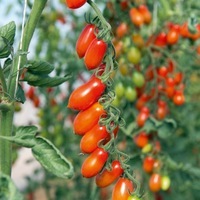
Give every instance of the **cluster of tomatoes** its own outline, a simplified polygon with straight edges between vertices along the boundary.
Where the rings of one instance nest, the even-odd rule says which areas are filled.
[[[101,188],[104,188],[116,182],[112,194],[112,199],[115,200],[140,199],[136,196],[130,195],[134,190],[134,186],[133,181],[125,177],[125,170],[119,156],[113,153],[113,149],[109,150],[113,147],[111,140],[114,140],[120,127],[116,126],[112,132],[108,132],[106,125],[101,124],[100,119],[106,118],[108,114],[107,111],[101,103],[100,99],[106,92],[107,88],[106,81],[104,83],[101,76],[107,65],[105,58],[112,43],[98,36],[101,35],[101,29],[94,24],[86,24],[79,37],[76,44],[76,51],[79,58],[83,58],[87,70],[95,70],[88,81],[74,90],[69,97],[68,108],[79,111],[78,112],[73,122],[73,127],[74,133],[81,136],[80,147],[81,152],[85,154],[89,154],[82,164],[81,171],[82,176],[86,178],[91,178],[95,177],[96,185]],[[112,120],[109,124],[112,126]]]
[[[144,155],[142,169],[143,167],[144,172],[145,172],[150,175],[149,180],[149,189],[153,192],[157,192],[161,190],[165,191],[169,189],[171,181],[169,176],[166,174],[163,175],[161,171],[162,171],[163,164],[161,160],[157,156],[158,154],[161,150],[161,146],[159,140],[156,140],[153,134],[147,134],[146,131],[142,131],[134,137],[134,142],[138,148],[140,148]]]

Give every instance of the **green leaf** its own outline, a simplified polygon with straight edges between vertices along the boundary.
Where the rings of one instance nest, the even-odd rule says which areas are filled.
[[[174,130],[177,126],[176,122],[172,119],[165,119],[162,124],[162,125],[158,127],[157,132],[158,130],[158,136],[163,139],[167,139],[168,138],[173,134]]]
[[[26,71],[23,79],[23,81],[27,81],[29,84],[29,82],[33,82],[33,83],[45,78],[50,77],[46,75],[37,75],[27,71],[27,73]]]
[[[33,126],[22,126],[18,128],[17,128],[15,136],[8,137],[0,136],[1,138],[17,144],[28,148],[32,148],[32,152],[34,156],[40,163],[45,169],[57,176],[63,178],[70,178],[73,176],[74,170],[72,165],[70,161],[66,159],[62,153],[48,140],[42,137],[36,137],[36,134],[38,131],[37,127]]]
[[[71,77],[72,76],[68,75],[64,77],[55,76],[55,77],[44,76],[34,75],[35,74],[28,75],[29,77],[26,76],[27,72],[26,71],[25,78],[24,80],[28,82],[29,85],[43,87],[54,87],[59,85],[63,83],[64,82],[65,82],[71,78]]]
[[[37,137],[36,140],[36,145],[32,148],[32,152],[35,158],[40,162],[42,166],[50,172],[59,177],[64,178],[71,178],[73,175],[74,170],[72,165],[62,154],[50,141],[42,137]]]
[[[42,75],[46,75],[52,72],[54,69],[53,65],[50,64],[50,63],[43,61],[37,61],[32,60],[28,61],[28,64],[26,68],[29,69],[27,70],[34,74]]]
[[[14,22],[13,21],[1,27],[0,28],[0,58],[5,58],[9,56],[11,52],[13,43],[14,43],[14,39],[16,30],[16,26]]]
[[[24,103],[26,100],[25,94],[23,89],[21,85],[19,83],[18,86],[16,94],[16,100],[19,102]]]
[[[23,200],[23,198],[19,191],[16,188],[10,177],[7,175],[0,173],[0,199],[3,200]]]

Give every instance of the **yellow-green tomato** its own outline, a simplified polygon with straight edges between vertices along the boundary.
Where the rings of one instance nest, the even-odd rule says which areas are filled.
[[[140,88],[144,86],[145,82],[145,79],[143,74],[139,72],[135,71],[132,76],[132,80],[136,87]]]
[[[129,196],[127,200],[140,200],[140,198],[134,195],[130,195],[132,196]]]
[[[134,64],[138,64],[140,62],[141,58],[141,53],[139,49],[135,47],[131,47],[127,52],[127,58],[130,63]]]
[[[124,94],[126,99],[131,102],[133,102],[137,97],[137,93],[136,89],[130,86],[128,86],[125,90],[125,94]]]
[[[115,93],[118,99],[119,97],[119,99],[122,98],[124,96],[125,90],[124,85],[120,82],[116,84],[114,89],[115,91]]]
[[[116,95],[112,102],[112,105],[118,107],[120,104],[120,100]]]
[[[165,175],[166,176],[162,176],[161,183],[161,189],[164,191],[168,190],[171,184],[171,181],[169,176]]]

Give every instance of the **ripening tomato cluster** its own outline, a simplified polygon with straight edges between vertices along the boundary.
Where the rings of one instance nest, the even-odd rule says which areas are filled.
[[[148,8],[145,4],[142,4],[137,7],[133,7],[129,10],[129,14],[131,22],[137,27],[141,27],[144,24],[149,24],[151,22],[152,18],[151,13]]]
[[[106,187],[116,182],[112,194],[112,200],[126,200],[130,197],[130,192],[133,192],[133,182],[123,176],[124,170],[120,161],[112,158],[108,150],[106,150],[105,146],[111,139],[112,133],[114,138],[115,138],[118,132],[118,127],[114,129],[113,133],[108,132],[106,126],[99,123],[99,119],[107,117],[107,113],[103,106],[99,101],[103,94],[105,94],[107,86],[101,79],[101,70],[97,73],[93,73],[88,81],[74,90],[69,97],[68,108],[79,111],[73,122],[73,127],[74,133],[81,136],[80,147],[81,152],[88,155],[82,164],[81,171],[82,176],[86,178],[91,178],[95,177],[96,185],[101,188]],[[105,66],[104,59],[108,45],[102,39],[98,39],[97,35],[98,31],[94,24],[87,24],[81,33],[76,44],[76,51],[79,57],[84,59],[85,66],[89,70],[97,70],[102,69],[103,71]]]
[[[153,192],[157,192],[161,190],[165,191],[169,189],[171,181],[170,180],[169,176],[165,175],[162,175],[163,164],[164,165],[157,155],[161,150],[160,142],[157,140],[155,140],[153,135],[152,134],[148,134],[144,131],[142,131],[133,138],[135,145],[141,149],[144,155],[142,167],[145,173],[149,174],[149,189]]]
[[[194,41],[200,38],[200,24],[197,24],[195,28],[194,33],[190,32],[188,25],[188,23],[186,22],[180,25],[172,22],[169,22],[164,29],[166,29],[166,30],[161,32],[154,36],[150,37],[148,43],[151,43],[153,40],[155,45],[161,47],[166,47],[168,44],[169,46],[177,44],[181,36],[184,39],[190,39]]]

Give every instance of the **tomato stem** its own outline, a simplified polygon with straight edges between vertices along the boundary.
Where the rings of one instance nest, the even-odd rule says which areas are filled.
[[[97,6],[93,1],[89,0],[87,1],[88,3],[93,9],[96,13],[100,20],[103,26],[107,28],[107,30],[111,31],[111,27],[109,23],[106,21],[101,12]]]
[[[38,21],[44,8],[46,4],[47,0],[35,0],[29,18],[24,28],[25,21],[26,9],[27,1],[25,1],[23,21],[22,34],[18,52],[14,56],[8,80],[8,84],[7,86],[4,78],[2,69],[0,69],[0,78],[3,89],[3,94],[7,94],[5,99],[1,103],[2,105],[0,109],[0,136],[12,136],[13,128],[14,106],[13,102],[14,102],[17,89],[18,85],[18,79],[20,70],[26,62],[27,58],[27,52],[34,32]],[[12,145],[10,142],[0,139],[0,172],[6,174],[10,176],[11,175]]]
[[[7,87],[6,82],[3,71],[1,65],[0,66],[0,80],[3,92],[2,90],[3,97],[4,95],[5,97],[5,93],[7,93]]]

